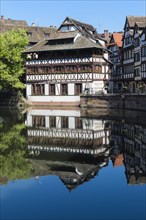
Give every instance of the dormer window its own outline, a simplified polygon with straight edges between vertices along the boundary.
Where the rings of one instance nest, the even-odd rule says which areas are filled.
[[[73,25],[65,25],[67,26],[62,26],[60,29],[60,31],[64,32],[65,31],[74,31],[78,29]]]
[[[27,32],[27,36],[32,36],[32,32]]]
[[[48,33],[44,33],[45,38],[46,37],[49,37],[51,35]]]
[[[65,39],[55,39],[47,40],[49,41],[45,44],[48,45],[55,45],[64,44],[68,44],[73,43],[73,38],[67,38]]]

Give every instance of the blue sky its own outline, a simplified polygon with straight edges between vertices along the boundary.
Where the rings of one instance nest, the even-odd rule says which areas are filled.
[[[91,24],[96,28],[98,32],[102,32],[106,29],[111,32],[116,31],[122,31],[124,26],[126,16],[130,15],[137,16],[146,16],[146,0],[125,0],[121,1],[111,0],[90,0],[86,1],[82,0],[66,1],[59,0],[61,1],[53,0],[55,1],[45,0],[16,0],[18,1],[12,0],[0,0],[1,7],[0,14],[7,18],[15,19],[26,20],[30,26],[33,22],[40,26],[48,26],[53,25],[58,27],[62,23],[64,19],[68,16],[80,21]]]

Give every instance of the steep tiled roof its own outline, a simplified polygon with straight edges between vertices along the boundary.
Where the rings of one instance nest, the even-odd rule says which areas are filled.
[[[11,24],[7,23],[6,24],[4,19],[4,22],[0,20],[0,33],[6,32],[7,31],[11,31],[12,29],[16,30],[21,29],[25,29],[28,34],[29,38],[29,42],[35,43],[42,39],[43,38],[47,37],[52,33],[56,32],[57,29],[54,27],[44,27],[32,26],[28,26],[26,22],[25,25],[21,25],[20,22],[13,22]],[[17,25],[15,24],[17,23]]]
[[[108,48],[110,46],[117,45],[118,47],[122,47],[122,45],[123,41],[122,43],[123,34],[121,31],[120,33],[114,32],[111,37],[111,39],[112,40],[113,38],[113,42],[111,41],[110,42],[108,45]]]
[[[69,19],[73,21],[73,23],[75,23],[77,25],[83,27],[81,28],[86,28],[92,31],[96,30],[95,29],[92,25],[78,21],[69,17]]]
[[[74,31],[64,32],[57,31],[51,34],[49,38],[49,40],[57,39],[72,38],[73,38],[80,32],[77,30]]]
[[[59,29],[63,26],[67,26],[65,25],[70,26],[72,24],[85,36],[89,37],[93,39],[95,39],[95,36],[94,35],[96,31],[94,27],[92,25],[81,22],[76,20],[69,17],[66,17],[66,18],[60,26],[58,30],[61,30]]]
[[[30,48],[27,49],[26,52],[31,52],[44,51],[67,50],[79,49],[90,48],[98,48],[103,49],[103,47],[98,44],[97,44],[93,42],[89,39],[83,36],[81,36],[73,43],[63,44],[59,44],[51,45],[47,44],[48,42],[48,40],[42,40],[35,45]]]
[[[146,22],[135,22],[135,23],[139,28],[143,28],[146,27]]]
[[[21,26],[27,26],[28,25],[26,21],[24,20],[13,20],[9,18],[7,19],[0,20],[0,26],[3,22],[3,24],[7,25],[11,25],[18,26],[16,25]]]
[[[118,47],[122,47],[122,41],[123,33],[113,33],[113,36],[114,40]]]
[[[127,16],[127,19],[129,24],[131,28],[134,27],[136,21],[137,22],[141,22],[145,24],[146,27],[146,16]]]

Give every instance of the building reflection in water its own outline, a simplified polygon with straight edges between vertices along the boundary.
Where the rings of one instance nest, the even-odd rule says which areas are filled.
[[[29,159],[33,167],[33,176],[53,175],[57,175],[66,186],[70,190],[98,175],[99,170],[103,167],[108,165],[109,161],[112,160],[114,166],[125,165],[125,172],[128,184],[135,184],[146,183],[146,127],[129,123],[124,120],[118,121],[114,120],[85,118],[80,115],[80,109],[74,109],[69,110],[61,109],[33,109],[28,112],[26,123],[27,127]]]
[[[41,174],[42,175],[48,174],[58,175],[64,184],[66,185],[68,189],[72,189],[86,181],[94,177],[102,167],[107,165],[109,161],[110,155],[110,144],[111,130],[109,124],[104,120],[98,120],[92,119],[82,118],[79,110],[56,110],[36,110],[34,109],[28,112],[27,119],[27,124],[28,144],[29,156],[33,165],[34,171],[37,176]]]
[[[122,122],[116,121],[112,121],[111,123],[111,127],[112,147],[113,145],[112,154],[112,158],[115,165],[122,165],[122,161],[124,164],[125,168],[125,172],[128,184],[141,184],[146,183],[146,126],[138,125],[131,123],[132,122],[129,123],[124,120],[120,121]]]

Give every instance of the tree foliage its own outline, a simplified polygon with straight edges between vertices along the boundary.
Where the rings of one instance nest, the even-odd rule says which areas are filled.
[[[0,34],[0,89],[5,89],[3,88],[12,89],[23,89],[25,85],[21,82],[21,78],[24,73],[24,69],[25,57],[24,53],[23,53],[28,43],[28,38],[25,30],[20,29],[18,30],[13,30]]]
[[[4,112],[3,111],[0,115],[0,166],[0,182],[4,179],[7,181],[22,178],[28,178],[30,175],[31,169],[31,165],[27,159],[27,153],[26,148],[27,144],[26,131],[26,126],[18,117],[18,115],[14,114],[15,121],[10,117],[10,113],[7,117],[7,111],[5,116]]]

